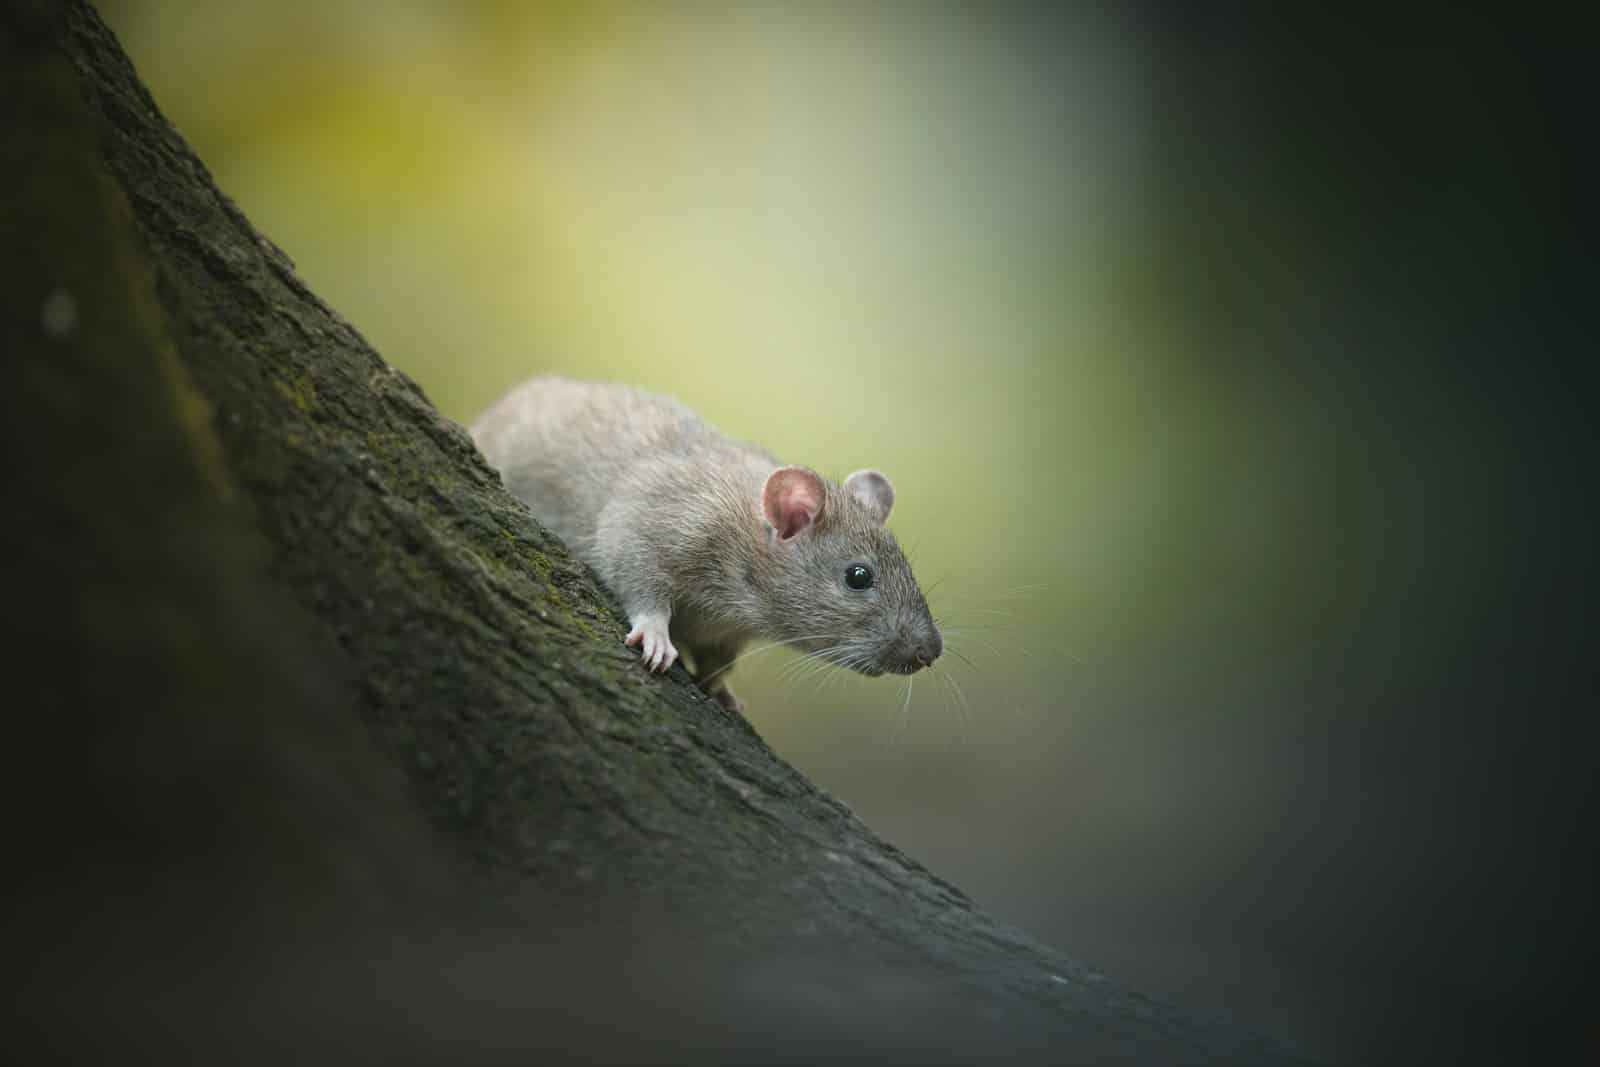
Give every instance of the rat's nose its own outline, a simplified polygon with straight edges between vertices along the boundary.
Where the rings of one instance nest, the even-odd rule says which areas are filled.
[[[919,640],[913,648],[912,657],[918,667],[929,667],[941,655],[943,646],[941,635],[936,630],[929,635]]]

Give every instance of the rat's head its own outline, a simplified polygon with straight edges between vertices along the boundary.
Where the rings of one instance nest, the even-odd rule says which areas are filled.
[[[764,486],[761,505],[769,530],[767,552],[770,562],[757,593],[769,628],[799,646],[824,653],[826,659],[866,674],[912,673],[933,663],[943,651],[942,639],[906,559],[885,524],[894,503],[894,491],[887,478],[873,469],[854,472],[839,486],[832,486],[806,467],[783,467],[772,472]]]

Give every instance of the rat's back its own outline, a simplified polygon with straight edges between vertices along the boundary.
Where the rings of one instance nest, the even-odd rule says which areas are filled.
[[[729,441],[677,401],[623,385],[580,382],[558,377],[540,377],[516,386],[485,412],[472,427],[472,436],[490,463],[499,470],[507,490],[529,505],[535,516],[581,556],[594,562],[596,529],[602,511],[610,503],[673,478],[673,468],[700,470],[743,466],[759,455],[757,470],[773,462],[761,452]]]

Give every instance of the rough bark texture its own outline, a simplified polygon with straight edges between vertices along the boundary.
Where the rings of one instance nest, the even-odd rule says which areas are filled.
[[[262,1060],[350,1054],[439,1062],[583,1052],[605,1059],[938,1060],[1267,1064],[1291,1059],[1238,1030],[1155,1004],[986,916],[961,893],[894,849],[773,754],[746,722],[699,696],[680,669],[652,678],[620,643],[626,628],[590,573],[503,491],[467,437],[298,279],[289,260],[251,227],[156,108],[109,31],[84,3],[1,7],[3,391],[6,642],[20,665],[8,686],[14,721],[5,800],[25,869],[4,926],[9,958],[26,960],[12,1041],[41,1041],[63,1059],[94,1058],[113,1048]]]

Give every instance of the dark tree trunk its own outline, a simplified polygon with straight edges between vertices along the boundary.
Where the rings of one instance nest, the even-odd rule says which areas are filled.
[[[614,607],[590,575],[503,490],[465,435],[299,280],[287,258],[254,230],[157,110],[109,31],[84,3],[0,8],[0,100],[5,134],[0,196],[5,642],[12,655],[5,805],[21,870],[4,925],[9,960],[23,963],[10,1040],[42,1043],[64,1059],[190,1055],[213,1061],[400,1058],[434,1063],[578,1053],[609,1060],[976,1061],[1289,1063],[1246,1034],[1157,1005],[986,916],[961,893],[894,849],[773,754],[744,720],[699,697],[679,668],[663,679],[640,671]]]

